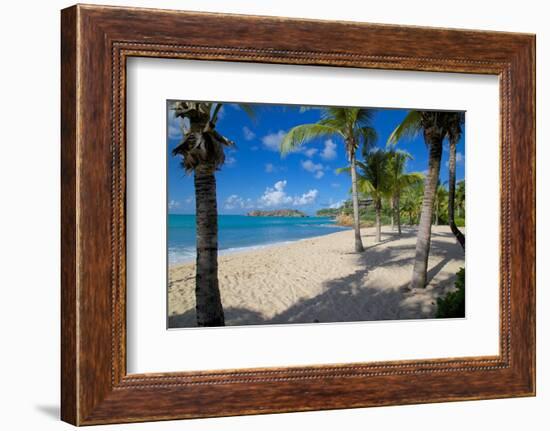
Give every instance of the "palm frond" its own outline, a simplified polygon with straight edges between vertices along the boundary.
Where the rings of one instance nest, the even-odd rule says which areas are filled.
[[[376,188],[372,183],[371,181],[364,177],[360,176],[357,181],[358,191],[363,194],[366,195],[376,195]]]
[[[297,126],[293,128],[286,134],[281,142],[280,147],[281,154],[285,155],[303,144],[303,143],[319,137],[328,137],[339,133],[338,129],[324,124],[312,123],[314,124],[306,124]]]
[[[367,172],[369,168],[368,167],[367,163],[364,162],[360,160],[358,160],[357,159],[356,164],[363,172]]]
[[[355,122],[356,126],[361,128],[363,127],[367,127],[371,126],[372,122],[377,111],[378,110],[365,108],[360,108],[357,112]]]
[[[423,174],[419,172],[411,172],[413,173],[404,174],[400,176],[398,180],[399,184],[398,185],[402,188],[404,188],[412,186],[423,182],[425,178],[424,174]]]
[[[317,124],[328,126],[342,131],[346,129],[346,124],[344,123],[339,119],[330,117],[325,117],[327,118],[321,118],[318,122]]]
[[[396,158],[405,162],[408,160],[413,160],[413,156],[408,152],[403,150],[398,149],[398,150],[393,149],[389,152],[392,154],[392,157]]]
[[[378,133],[374,128],[367,126],[358,129],[357,132],[361,142],[360,143],[362,146],[362,154],[365,159],[368,153],[375,145],[378,140]]]
[[[211,119],[210,121],[214,126],[217,122],[218,116],[220,111],[223,106],[223,103],[216,103],[214,107],[213,106],[213,111],[211,115]]]
[[[343,167],[335,169],[335,173],[337,174],[346,173],[350,173],[351,171],[351,167],[349,166],[345,166],[347,167]],[[363,172],[367,172],[368,168],[367,164],[359,160],[356,160],[356,166],[362,170]]]
[[[336,122],[342,127],[346,124],[349,117],[349,113],[347,112],[349,108],[335,107],[326,107],[322,109],[321,115],[321,119],[324,120],[331,119]]]
[[[359,175],[358,183],[359,189],[363,194],[368,194],[375,199],[380,199],[390,195],[391,193],[391,179],[388,167],[389,156],[389,152],[379,148],[368,153],[364,161],[357,161],[357,165],[363,171]],[[363,184],[359,187],[359,182],[360,180]]]
[[[421,121],[422,119],[420,111],[411,110],[404,119],[394,130],[390,135],[387,141],[387,146],[391,146],[396,145],[399,140],[404,139],[411,139],[417,136],[421,129]]]
[[[346,167],[337,168],[335,171],[336,174],[346,173],[350,173],[351,171],[351,167],[348,166]]]
[[[241,103],[236,104],[254,121],[256,120],[257,108],[257,106],[253,104]]]

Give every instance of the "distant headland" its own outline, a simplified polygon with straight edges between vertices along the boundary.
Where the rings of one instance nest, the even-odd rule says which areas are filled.
[[[263,217],[307,217],[307,215],[299,210],[291,209],[282,209],[280,210],[256,210],[248,212],[246,216]]]

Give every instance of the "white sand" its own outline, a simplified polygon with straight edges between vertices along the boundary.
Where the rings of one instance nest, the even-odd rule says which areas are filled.
[[[432,241],[429,263],[429,286],[411,292],[407,286],[411,278],[416,238],[416,229],[404,228],[401,238],[389,226],[382,229],[382,243],[374,244],[374,228],[362,229],[363,241],[366,251],[360,254],[353,252],[353,232],[348,230],[284,245],[276,245],[258,250],[236,253],[219,257],[219,283],[227,325],[278,323],[301,323],[426,318],[433,317],[436,310],[436,298],[453,288],[456,271],[464,264],[464,253],[447,226],[432,227]],[[195,263],[170,267],[168,299],[170,328],[195,326],[194,297]]]

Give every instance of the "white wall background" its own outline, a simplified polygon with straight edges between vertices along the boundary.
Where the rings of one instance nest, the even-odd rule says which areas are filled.
[[[60,0],[32,1],[3,3],[0,18],[2,53],[0,88],[0,263],[0,310],[2,346],[0,354],[0,400],[1,404],[0,427],[11,430],[28,429],[53,430],[71,429],[57,420],[59,405],[59,151],[59,10],[72,3]],[[451,6],[436,0],[373,2],[346,0],[335,2],[280,0],[158,0],[103,1],[109,4],[312,18],[528,32],[537,33],[537,90],[538,192],[538,322],[538,396],[533,398],[273,415],[99,427],[94,429],[193,430],[359,429],[460,430],[487,427],[500,430],[547,429],[550,419],[550,345],[549,338],[550,318],[543,313],[550,307],[550,298],[543,289],[549,283],[550,271],[543,265],[550,257],[550,229],[542,221],[550,217],[550,171],[544,168],[550,161],[550,150],[542,144],[549,139],[550,127],[543,119],[550,117],[549,85],[550,15],[544,2],[534,0],[512,1],[493,1],[463,0]]]

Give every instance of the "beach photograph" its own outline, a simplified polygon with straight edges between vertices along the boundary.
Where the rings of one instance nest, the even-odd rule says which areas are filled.
[[[277,324],[316,324],[415,319],[466,318],[465,303],[466,184],[465,179],[465,112],[457,111],[238,103],[234,102],[169,100],[166,106],[167,136],[167,325],[168,329]]]

